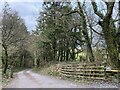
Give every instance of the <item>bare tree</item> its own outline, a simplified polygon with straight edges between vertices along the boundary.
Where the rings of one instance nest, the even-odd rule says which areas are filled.
[[[2,28],[1,26],[2,34],[2,44],[4,51],[3,49],[4,53],[3,51],[4,55],[4,59],[2,59],[4,63],[4,68],[3,73],[6,73],[6,71],[8,67],[8,50],[9,46],[16,45],[20,43],[20,41],[25,39],[25,34],[23,33],[27,32],[27,29],[24,23],[23,19],[22,19],[18,16],[17,12],[13,11],[9,8],[9,4],[7,3],[5,3],[5,6],[3,10],[2,23]]]

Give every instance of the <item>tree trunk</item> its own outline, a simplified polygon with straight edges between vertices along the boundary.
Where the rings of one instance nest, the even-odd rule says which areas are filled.
[[[24,53],[23,58],[24,64],[23,65],[25,69],[26,65],[27,64],[29,63],[26,63],[26,62],[24,54],[25,55]]]
[[[34,51],[34,67],[37,67],[37,58],[36,51]]]
[[[71,57],[72,61],[76,60],[75,59],[75,40],[74,43],[72,44],[74,44],[72,48]]]
[[[60,50],[56,51],[58,52],[57,55],[57,61],[59,61],[60,57]]]
[[[119,58],[120,61],[120,0],[119,3],[119,13],[118,11],[119,15],[119,16],[118,20],[119,18],[118,23],[118,31],[117,38],[118,46]]]
[[[94,8],[94,13],[100,17],[100,18],[104,20],[100,21],[99,20],[99,24],[102,28],[102,31],[104,34],[105,41],[107,46],[107,50],[110,58],[110,62],[111,66],[115,68],[119,68],[120,67],[120,63],[118,49],[117,42],[115,38],[114,34],[116,34],[116,30],[113,29],[115,28],[111,28],[110,22],[112,18],[113,9],[115,2],[115,0],[112,1],[114,2],[106,3],[107,8],[107,12],[106,15],[104,15],[98,11],[97,6],[98,5],[94,2],[92,2],[93,10]]]
[[[53,58],[55,62],[56,59],[56,39],[54,37],[53,48]]]
[[[67,48],[66,53],[66,61],[68,61],[69,57],[69,48]]]
[[[8,55],[7,48],[4,44],[3,47],[5,51],[5,59],[4,57],[5,61],[5,66],[3,72],[5,75],[8,67]]]
[[[82,22],[81,20],[82,24],[82,26],[83,30],[82,30],[85,40],[87,47],[87,54],[90,62],[94,62],[95,61],[94,58],[93,51],[91,45],[90,39],[88,35],[87,29],[86,18],[84,14],[83,10],[80,4],[79,0],[78,0],[79,12],[81,13],[79,13],[82,18]]]
[[[64,61],[63,60],[63,47],[60,52],[60,62]]]
[[[120,67],[119,63],[120,65],[119,54],[119,53],[117,49],[118,49],[117,43],[114,35],[113,34],[117,32],[112,29],[115,29],[110,27],[110,22],[112,15],[113,8],[114,6],[114,2],[110,4],[108,8],[108,12],[101,23],[103,24],[101,24],[105,39],[106,45],[107,43],[107,48],[110,59],[110,65],[115,68],[119,68]]]
[[[21,55],[20,60],[19,67],[22,67],[23,60]]]
[[[120,65],[119,55],[117,43],[115,39],[115,36],[113,36],[113,33],[117,33],[115,32],[111,29],[109,25],[110,25],[110,22],[109,17],[108,19],[107,17],[103,19],[102,25],[102,29],[104,33],[104,36],[107,47],[107,49],[110,59],[110,65],[114,68],[119,68],[120,67],[119,63]]]

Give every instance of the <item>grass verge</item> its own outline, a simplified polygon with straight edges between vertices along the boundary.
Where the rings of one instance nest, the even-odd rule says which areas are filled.
[[[78,80],[74,78],[68,77],[70,78],[66,77],[63,77],[60,72],[61,72],[61,69],[62,63],[58,63],[60,64],[53,64],[42,67],[37,68],[33,68],[32,71],[37,73],[40,74],[45,75],[54,76],[56,78],[63,79],[61,80],[66,80],[79,83],[93,83],[91,81],[85,80],[84,79]]]
[[[26,68],[15,68],[13,71],[13,78],[10,77],[11,71],[8,69],[6,73],[7,74],[3,74],[2,72],[2,68],[1,70],[0,74],[1,72],[1,75],[2,79],[1,77],[2,80],[0,80],[1,81],[2,81],[2,86],[2,87],[6,87],[15,77],[17,73],[25,69]]]

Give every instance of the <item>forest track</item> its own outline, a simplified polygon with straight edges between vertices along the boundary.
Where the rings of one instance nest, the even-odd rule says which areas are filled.
[[[18,72],[16,76],[5,88],[117,88],[117,86],[115,85],[110,84],[106,83],[101,83],[103,84],[99,83],[100,84],[96,83],[89,84],[83,83],[78,83],[65,80],[63,80],[50,76],[43,75],[35,73],[30,70],[23,70],[25,71]]]

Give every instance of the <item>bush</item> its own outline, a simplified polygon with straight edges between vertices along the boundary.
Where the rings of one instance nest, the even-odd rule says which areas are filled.
[[[50,64],[52,65],[48,65],[43,67],[38,68],[34,68],[33,71],[35,71],[39,73],[52,75],[53,76],[60,76],[60,72],[61,66],[60,64]]]

